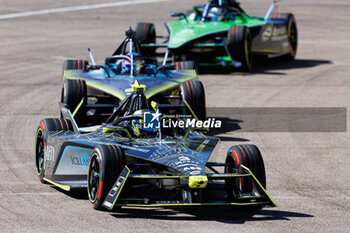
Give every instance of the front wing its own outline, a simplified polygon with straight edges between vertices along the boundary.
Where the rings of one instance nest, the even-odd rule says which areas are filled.
[[[117,206],[150,207],[166,207],[189,206],[269,206],[276,207],[276,204],[263,187],[251,171],[246,167],[241,164],[241,172],[237,173],[211,173],[206,175],[206,177],[193,180],[189,177],[152,174],[130,174],[129,168],[125,167],[121,174],[105,199],[103,206],[110,210]],[[222,180],[233,179],[239,180],[247,177],[253,185],[252,191],[246,193],[240,192],[234,193],[234,198],[228,198],[226,192],[225,184]],[[177,189],[162,190],[144,188],[142,184],[146,183],[151,180],[161,182],[173,180],[179,180],[183,183],[188,182],[187,185]],[[206,179],[208,183],[205,187],[200,187]],[[175,195],[180,191],[182,195]]]

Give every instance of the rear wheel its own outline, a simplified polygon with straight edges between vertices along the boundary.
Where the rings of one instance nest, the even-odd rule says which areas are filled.
[[[136,28],[136,33],[135,37],[137,41],[141,44],[144,43],[146,44],[151,43],[155,43],[156,41],[156,33],[154,24],[150,23],[137,23]],[[146,47],[143,48],[147,54],[151,56],[155,56],[155,48],[144,48]]]
[[[175,62],[175,66],[177,70],[197,70],[196,65],[194,61],[178,61],[180,62]]]
[[[247,167],[254,175],[258,180],[263,187],[266,188],[266,180],[265,169],[263,159],[259,150],[255,145],[251,145],[247,144],[248,145],[239,145],[233,146],[228,150],[226,159],[226,163],[230,164],[225,167],[225,173],[232,173],[234,169],[239,169],[240,165]],[[225,183],[227,188],[228,194],[230,197],[234,197],[236,193],[245,193],[253,191],[253,184],[247,176],[242,178],[238,178],[234,180],[232,179],[227,179]]]
[[[239,62],[243,65],[239,68],[244,71],[250,71],[252,67],[252,41],[251,34],[249,28],[248,28],[244,26],[232,26],[228,32],[227,39],[227,43],[228,49],[232,58],[232,59]]]
[[[89,199],[91,203],[95,209],[101,209],[103,202],[110,190],[113,186],[126,163],[125,156],[123,151],[120,147],[112,145],[101,145],[95,148],[90,159],[88,170],[88,178],[87,176],[88,187],[87,188]]]
[[[206,105],[205,94],[203,85],[201,81],[197,81],[193,80],[191,81],[187,81],[183,83],[180,85],[182,98],[191,108],[194,113],[197,117],[198,119],[203,121],[206,120]]]
[[[36,171],[39,179],[43,184],[44,182],[43,178],[44,176],[44,161],[45,155],[46,139],[48,132],[53,131],[73,131],[73,127],[70,121],[62,118],[47,118],[40,121],[39,126],[37,130],[36,136],[35,153],[35,159]]]
[[[289,45],[289,53],[285,56],[283,57],[286,58],[288,60],[294,60],[296,55],[298,42],[298,34],[296,21],[294,15],[290,13],[282,13],[280,14],[276,14],[276,18],[277,17],[281,19],[285,19],[286,21],[287,32]]]
[[[64,83],[62,90],[61,98],[61,102],[66,104],[67,108],[71,111],[72,115],[77,108],[76,114],[75,112],[74,118],[76,122],[78,125],[82,125],[86,123],[86,111],[84,107],[86,105],[87,101],[87,89],[86,84],[84,80],[75,80],[67,79]]]

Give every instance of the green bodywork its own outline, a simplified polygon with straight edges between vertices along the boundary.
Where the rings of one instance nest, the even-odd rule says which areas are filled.
[[[265,24],[265,20],[260,17],[252,17],[247,15],[235,16],[234,20],[217,22],[213,21],[204,21],[194,20],[196,12],[195,14],[194,12],[185,18],[174,21],[168,22],[167,25],[170,31],[170,36],[168,44],[168,49],[174,49],[178,48],[191,41],[209,34],[218,33],[227,31],[234,25],[242,25],[248,27],[260,26]]]

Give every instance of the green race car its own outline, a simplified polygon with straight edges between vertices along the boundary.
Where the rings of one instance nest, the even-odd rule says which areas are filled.
[[[269,57],[274,56],[283,56],[288,59],[294,59],[297,49],[297,39],[298,35],[296,21],[294,15],[290,13],[276,13],[277,0],[274,1],[264,17],[250,16],[241,8],[239,3],[234,0],[212,0],[207,4],[194,6],[192,10],[185,13],[171,13],[171,16],[181,18],[178,20],[169,22],[165,24],[170,35],[166,37],[158,37],[167,39],[162,43],[156,43],[156,36],[154,24],[148,23],[138,23],[136,27],[136,37],[149,54],[164,56],[163,63],[178,61],[191,60],[195,61],[197,65],[204,66],[232,66],[248,72],[252,67],[253,56]],[[157,49],[162,47],[166,49],[164,54],[158,53]]]

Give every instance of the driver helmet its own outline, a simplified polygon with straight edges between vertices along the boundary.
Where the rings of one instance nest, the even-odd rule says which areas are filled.
[[[131,65],[129,60],[125,59],[123,59],[121,63],[122,64],[121,69],[120,75],[121,74],[125,74],[123,75],[127,74],[126,75],[131,73]]]
[[[222,13],[222,9],[218,7],[212,7],[209,11],[207,15],[207,17],[214,21],[219,21],[220,17]]]
[[[143,73],[145,65],[145,61],[143,60],[139,60],[135,61],[134,65],[134,69],[135,75],[138,75]]]
[[[155,134],[157,131],[156,124],[159,123],[154,121],[152,122],[148,122],[147,119],[149,119],[149,117],[151,117],[156,113],[155,111],[145,110],[138,110],[134,112],[134,115],[137,115],[142,116],[142,119],[136,119],[132,120],[131,125],[133,133],[138,137],[148,135]],[[147,123],[150,123],[151,125],[146,125],[145,127],[144,120],[146,120],[146,124]],[[153,123],[153,125],[154,127],[152,127],[152,123]]]

